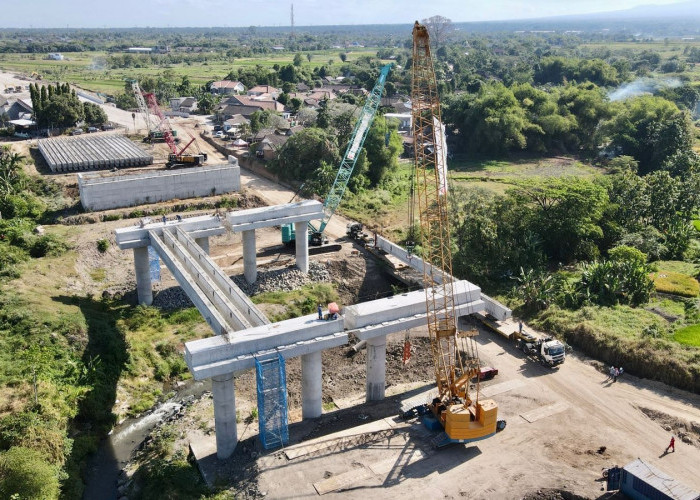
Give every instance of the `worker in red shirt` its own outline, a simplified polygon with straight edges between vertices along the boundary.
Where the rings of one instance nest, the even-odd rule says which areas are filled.
[[[675,439],[672,435],[669,446],[666,448],[665,453],[669,453],[668,452],[670,448],[674,453],[675,451]]]

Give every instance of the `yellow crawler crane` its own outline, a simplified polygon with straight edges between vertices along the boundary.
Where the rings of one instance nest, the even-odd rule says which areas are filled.
[[[424,272],[428,326],[438,392],[438,396],[427,406],[445,431],[435,441],[436,446],[457,442],[468,442],[486,438],[497,431],[497,404],[492,400],[479,400],[479,358],[475,339],[476,331],[458,331],[454,299],[447,190],[447,174],[445,132],[441,120],[440,106],[427,29],[416,21],[413,30],[412,97],[412,110],[414,145],[415,195],[419,212],[421,240],[424,260],[432,264]],[[470,393],[470,380],[476,376],[476,389]]]

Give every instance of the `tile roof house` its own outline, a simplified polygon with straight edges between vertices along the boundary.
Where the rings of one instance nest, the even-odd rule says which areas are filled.
[[[277,88],[267,85],[258,85],[248,90],[247,95],[250,96],[259,96],[267,94],[274,99],[278,97],[281,92],[281,90]]]
[[[250,120],[246,118],[241,114],[237,114],[223,122],[223,130],[226,132],[230,132],[237,133],[242,127],[246,125],[250,125]]]
[[[221,81],[213,82],[210,87],[212,93],[221,94],[237,94],[245,92],[245,87],[242,83],[238,81],[223,80]]]
[[[266,160],[271,160],[276,158],[279,150],[287,141],[289,137],[285,135],[272,134],[268,134],[259,142],[256,148],[256,157]]]
[[[222,105],[229,105],[234,106],[238,105],[243,106],[257,107],[262,110],[266,109],[282,113],[285,109],[285,106],[280,102],[270,99],[262,99],[258,97],[244,96],[233,96],[222,102]]]

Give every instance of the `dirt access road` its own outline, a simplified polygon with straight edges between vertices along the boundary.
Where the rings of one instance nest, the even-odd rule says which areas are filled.
[[[526,359],[506,341],[491,332],[481,331],[479,338],[481,360],[499,368],[499,376],[483,385],[484,392],[495,392],[492,397],[499,405],[500,417],[507,420],[507,428],[496,436],[471,445],[455,445],[436,451],[429,446],[430,434],[415,420],[404,428],[398,427],[385,433],[389,437],[358,445],[340,445],[328,435],[325,439],[327,444],[309,454],[289,459],[282,450],[257,458],[258,490],[271,498],[318,498],[314,484],[322,488],[339,484],[342,488],[323,496],[364,499],[369,495],[375,498],[435,498],[514,499],[542,489],[565,490],[589,498],[604,496],[601,469],[615,464],[624,465],[639,457],[699,491],[700,435],[693,435],[693,444],[682,443],[676,436],[676,453],[663,454],[672,433],[662,428],[662,423],[647,416],[659,412],[684,421],[694,421],[700,431],[700,397],[626,375],[614,384],[596,366],[597,362],[573,355],[556,371]],[[383,415],[376,405],[363,405],[361,394],[356,394],[354,410],[355,425],[382,422],[379,417],[391,418],[398,409],[396,401],[387,401]],[[324,416],[316,429],[334,425],[331,413]],[[349,432],[360,441],[359,430]],[[601,446],[607,447],[604,453],[597,453]],[[400,335],[392,343],[401,343]]]

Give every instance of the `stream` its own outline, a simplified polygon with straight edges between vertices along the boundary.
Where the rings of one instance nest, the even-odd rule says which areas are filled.
[[[158,404],[150,411],[136,418],[127,419],[113,428],[109,435],[103,439],[94,455],[89,458],[86,476],[86,486],[83,496],[83,500],[117,500],[123,496],[118,493],[117,484],[121,470],[129,461],[133,453],[141,444],[156,426],[178,412],[184,406],[180,403],[186,398],[193,396],[197,398],[211,389],[210,380],[197,382],[189,381],[187,385],[177,391],[175,396],[165,402]]]

